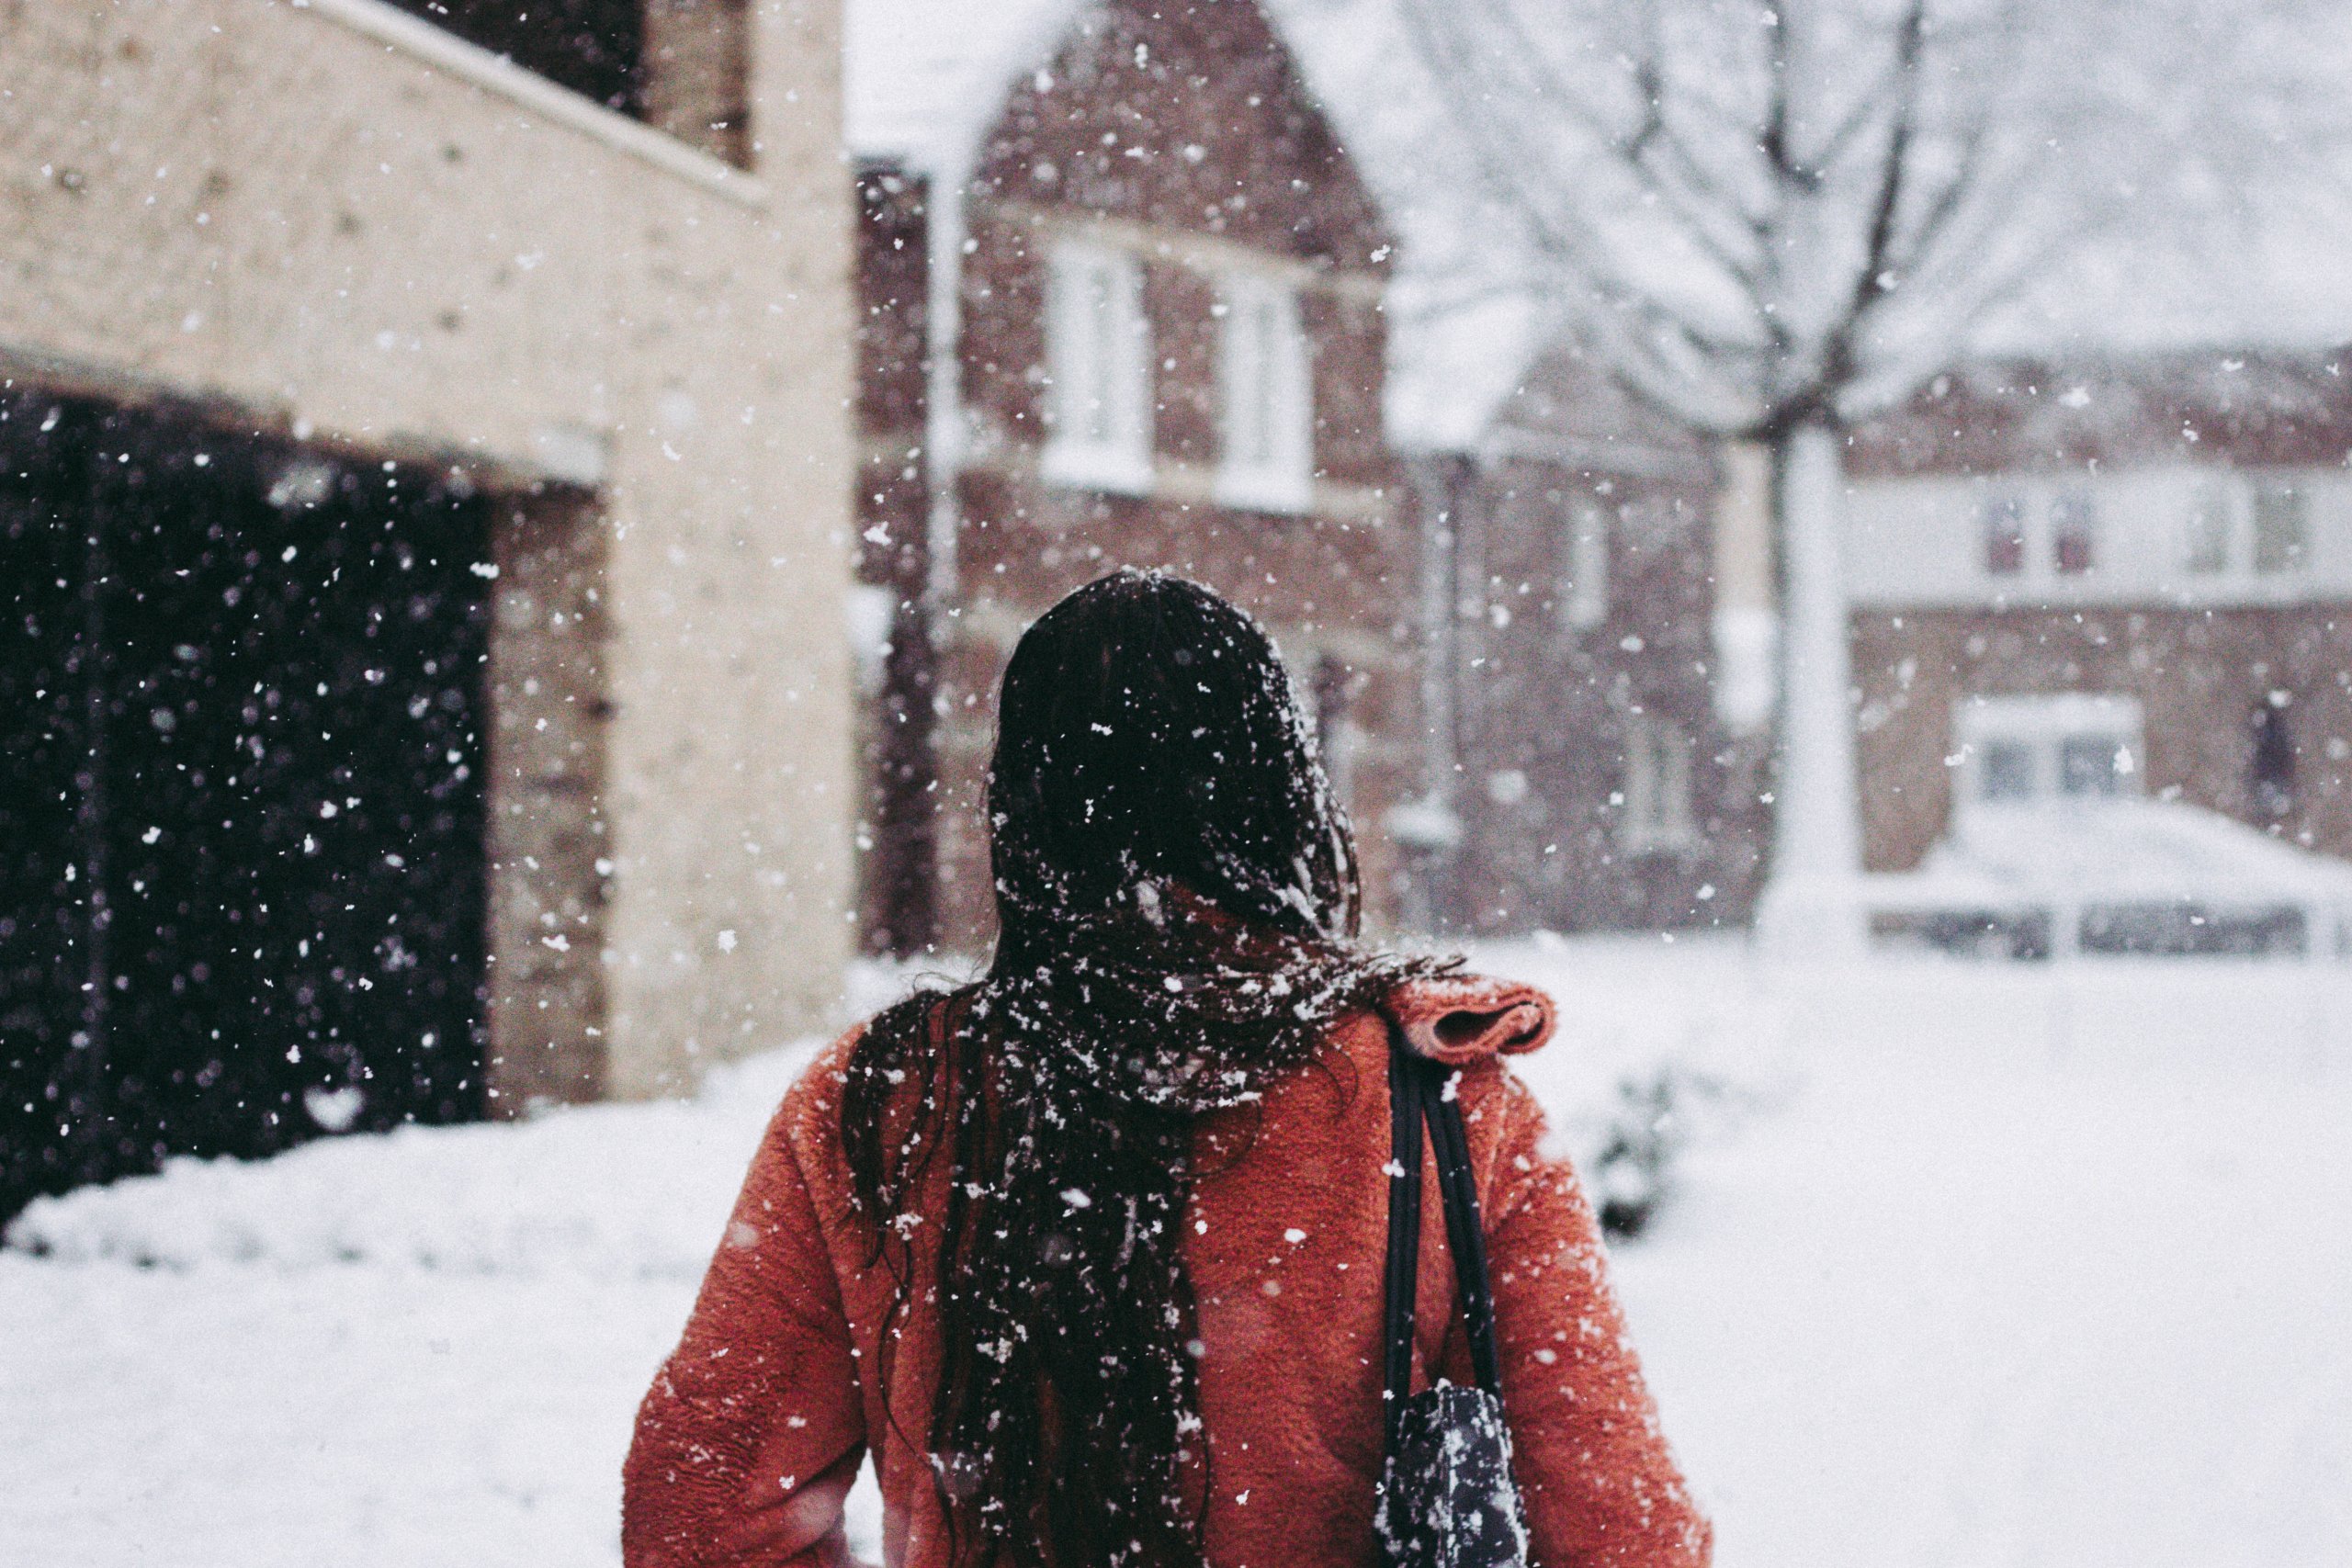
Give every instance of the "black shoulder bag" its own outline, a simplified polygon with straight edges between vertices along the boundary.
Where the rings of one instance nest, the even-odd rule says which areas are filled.
[[[1393,1138],[1385,1271],[1385,1461],[1374,1523],[1384,1568],[1523,1568],[1527,1544],[1520,1498],[1511,1473],[1510,1440],[1501,1397],[1492,1298],[1461,1105],[1447,1090],[1450,1069],[1413,1053],[1392,1023],[1389,1075]],[[1432,1148],[1476,1386],[1464,1389],[1442,1382],[1417,1394],[1410,1392],[1420,1226],[1423,1122]]]

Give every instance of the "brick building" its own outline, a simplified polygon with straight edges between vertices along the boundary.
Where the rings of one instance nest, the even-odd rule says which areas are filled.
[[[2334,355],[2181,353],[2107,355],[2080,363],[1977,362],[1956,368],[1851,440],[1846,562],[1857,686],[1858,791],[1869,872],[1915,869],[1972,803],[2134,794],[2188,803],[2330,855],[2352,853],[2352,409]],[[1415,464],[1430,540],[1433,721],[1453,761],[1430,780],[1460,835],[1442,858],[1433,912],[1469,930],[1653,928],[1746,919],[1770,852],[1770,555],[1764,462],[1744,447],[1711,450],[1634,404],[1566,347],[1536,357],[1490,417]]]
[[[1852,482],[1848,544],[1866,864],[1873,871],[1909,870],[1971,802],[2130,793],[2186,801],[2332,854],[2352,857],[2352,407],[2336,355],[2180,353],[2075,363],[1978,362],[1939,378],[1903,410],[1858,434],[1848,462]]]
[[[1527,360],[1496,406],[1463,427],[1431,433],[1431,451],[1415,459],[1416,494],[1428,547],[1430,699],[1438,743],[1429,781],[1436,813],[1429,912],[1438,926],[1476,932],[1667,928],[1745,921],[1756,894],[1765,833],[1765,711],[1747,671],[1738,690],[1726,687],[1717,651],[1724,629],[1764,602],[1763,568],[1723,570],[1721,458],[1711,446],[1633,400],[1571,345],[1555,344]],[[1489,362],[1524,350],[1505,342],[1482,356]]]
[[[0,10],[0,543],[10,615],[0,636],[0,1202],[187,1148],[255,1154],[320,1131],[475,1116],[537,1100],[662,1093],[690,1083],[700,1063],[817,1025],[836,998],[849,888],[851,684],[840,633],[848,582],[849,184],[839,162],[838,17],[831,0],[696,5],[413,6],[449,28],[374,0],[127,0]]]
[[[985,941],[990,907],[978,796],[985,774],[996,679],[1020,630],[1064,592],[1119,565],[1170,568],[1216,586],[1264,619],[1313,697],[1329,761],[1362,833],[1374,916],[1390,908],[1397,864],[1379,825],[1418,781],[1413,550],[1382,424],[1384,290],[1393,246],[1381,215],[1266,15],[1253,1],[1025,0],[980,12],[938,0],[851,0],[847,95],[861,189],[858,525],[871,631],[865,916],[876,949],[969,951]]]

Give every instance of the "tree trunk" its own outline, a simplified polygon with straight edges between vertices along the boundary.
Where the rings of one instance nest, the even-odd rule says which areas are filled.
[[[1758,917],[1759,935],[1775,951],[1828,956],[1857,954],[1865,942],[1856,879],[1862,869],[1853,719],[1850,630],[1843,553],[1845,502],[1841,433],[1826,423],[1806,423],[1781,434],[1774,443],[1773,511],[1781,549],[1781,591],[1784,607],[1782,701],[1772,863]]]

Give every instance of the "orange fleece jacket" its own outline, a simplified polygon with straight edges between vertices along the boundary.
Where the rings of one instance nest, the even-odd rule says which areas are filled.
[[[644,1400],[625,1472],[623,1551],[628,1568],[832,1568],[851,1562],[841,1530],[842,1500],[868,1450],[876,1453],[888,1568],[947,1568],[946,1526],[923,1451],[937,1363],[936,1322],[918,1304],[884,1342],[895,1293],[854,1215],[835,1117],[854,1032],[826,1051],[787,1095],[766,1134],[682,1339]],[[1204,1524],[1208,1560],[1216,1568],[1366,1568],[1376,1561],[1371,1519],[1382,1454],[1381,1329],[1390,1133],[1385,1023],[1367,1014],[1336,1027],[1319,1060],[1278,1080],[1259,1106],[1204,1117],[1186,1253],[1204,1347],[1199,1393],[1214,1481]],[[1593,1215],[1568,1165],[1543,1154],[1544,1118],[1528,1091],[1496,1056],[1540,1046],[1551,1032],[1551,1003],[1540,991],[1465,977],[1408,984],[1389,1005],[1418,1048],[1457,1066],[1492,1271],[1504,1393],[1536,1568],[1696,1568],[1709,1561],[1711,1536],[1671,1459],[1610,1286]],[[1417,1388],[1437,1375],[1471,1382],[1433,1174],[1427,1175],[1419,1281]]]

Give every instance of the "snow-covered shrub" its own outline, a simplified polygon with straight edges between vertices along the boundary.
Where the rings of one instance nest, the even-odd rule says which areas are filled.
[[[1733,1111],[1750,1098],[1718,1077],[1669,1062],[1618,1080],[1613,1099],[1598,1118],[1578,1167],[1605,1235],[1614,1241],[1639,1237],[1677,1190],[1680,1157],[1697,1140],[1724,1126]]]
[[[1674,1113],[1681,1077],[1669,1066],[1645,1078],[1622,1079],[1606,1124],[1606,1134],[1584,1176],[1605,1234],[1615,1240],[1638,1237],[1672,1188],[1674,1157],[1681,1146],[1683,1131]]]

